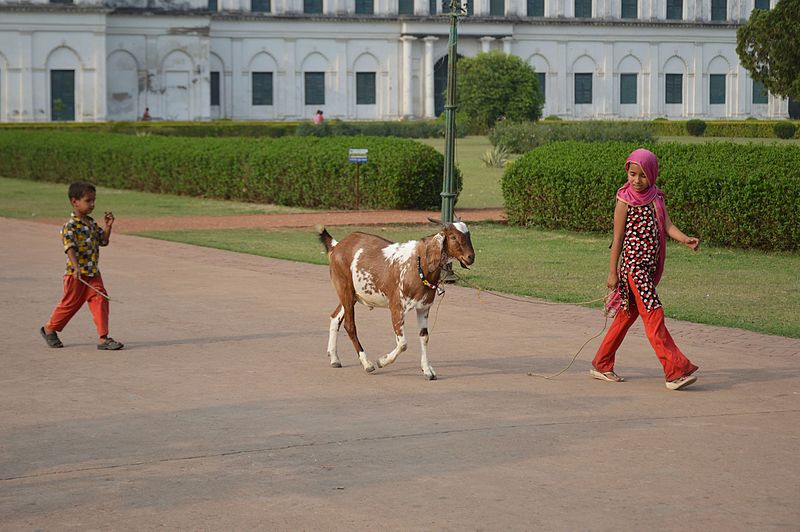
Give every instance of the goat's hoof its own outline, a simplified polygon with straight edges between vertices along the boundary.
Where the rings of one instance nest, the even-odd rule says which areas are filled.
[[[369,365],[364,368],[367,373],[371,373],[375,371],[375,369],[376,369],[374,365],[370,363]]]
[[[331,367],[336,368],[341,368],[342,366],[341,362],[337,361],[334,361],[330,363]]]
[[[376,359],[376,364],[379,369],[384,367],[384,365],[382,364],[380,359],[378,359],[377,361]]]
[[[431,371],[430,373],[426,372],[424,372],[425,377],[429,380],[437,380],[437,376],[435,372]]]

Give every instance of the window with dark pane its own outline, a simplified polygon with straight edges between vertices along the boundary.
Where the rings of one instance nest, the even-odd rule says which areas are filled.
[[[727,19],[727,0],[711,0],[711,21],[723,21]]]
[[[73,0],[50,0],[50,3],[53,4],[62,4],[69,5],[73,4]]]
[[[620,74],[620,104],[626,105],[631,104],[637,104],[637,74]]]
[[[307,14],[321,14],[323,11],[323,4],[322,0],[303,0],[303,12]]]
[[[544,17],[544,0],[527,0],[527,16],[532,17]]]
[[[325,105],[325,76],[324,72],[307,72],[304,74],[305,84],[305,105]]]
[[[210,74],[210,105],[215,106],[220,106],[220,72],[216,71],[212,71]]]
[[[437,7],[438,3],[437,0],[429,0],[429,12],[432,16],[433,15],[437,13]]]
[[[356,14],[374,14],[374,0],[355,0],[355,10]]]
[[[536,76],[538,81],[540,92],[542,97],[544,101],[546,97],[546,73],[542,72],[536,72]]]
[[[768,104],[768,92],[765,87],[762,81],[753,80],[752,103],[755,104]]]
[[[52,70],[50,73],[50,89],[51,119],[54,121],[75,121],[75,70]]]
[[[504,16],[505,12],[505,0],[490,0],[490,16]]]
[[[755,0],[755,3],[754,8],[756,9],[769,10],[770,8],[770,0]]]
[[[356,72],[356,103],[360,105],[374,105],[376,102],[376,76],[374,72]]]
[[[575,0],[574,9],[575,7],[575,18],[592,18],[592,0]]]
[[[466,5],[466,9],[467,15],[471,16],[474,15],[474,0],[467,0]]]
[[[638,18],[638,0],[621,0],[621,18],[626,19],[634,19]]]
[[[414,0],[398,0],[398,14],[403,15],[413,15],[414,11]]]
[[[682,104],[682,82],[683,74],[665,74],[665,104]]]
[[[252,72],[252,105],[273,105],[273,72]]]
[[[214,12],[218,11],[218,1],[216,0],[208,0],[207,7],[208,11]]]
[[[267,13],[271,12],[271,0],[251,0],[251,12],[258,12]]]
[[[709,77],[709,104],[725,104],[726,75],[724,74],[711,74]]]
[[[683,0],[667,0],[666,9],[666,18],[669,20],[683,20]]]
[[[592,73],[574,73],[575,89],[575,104],[592,104]]]

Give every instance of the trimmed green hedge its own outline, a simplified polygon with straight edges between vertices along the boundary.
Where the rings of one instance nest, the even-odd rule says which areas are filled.
[[[369,150],[369,162],[360,164],[360,207],[383,209],[427,209],[439,207],[443,168],[443,156],[433,148],[414,141],[394,138],[358,137],[310,138],[286,137],[277,139],[145,137],[108,134],[40,131],[0,131],[0,175],[26,179],[67,183],[81,179],[109,187],[315,208],[355,208],[356,163],[348,162],[348,148],[365,148]],[[456,170],[456,193],[461,191],[461,175]]]
[[[667,206],[672,219],[683,231],[719,245],[768,250],[800,250],[800,147],[726,143],[688,144],[665,143],[645,146],[658,154],[660,166],[658,185],[665,192]],[[516,160],[506,171],[501,181],[509,224],[583,231],[611,232],[615,191],[625,183],[624,161],[637,144],[618,142],[598,143],[558,142],[539,147]]]

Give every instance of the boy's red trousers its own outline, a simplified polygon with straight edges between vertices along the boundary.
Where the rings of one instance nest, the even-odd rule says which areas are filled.
[[[628,284],[633,296],[628,304],[629,309],[627,313],[621,310],[617,314],[592,363],[596,369],[602,372],[612,371],[614,367],[616,352],[620,346],[628,330],[640,314],[643,319],[646,335],[663,367],[667,382],[695,372],[699,368],[688,360],[676,345],[665,326],[663,309],[660,307],[652,311],[647,310],[632,278],[629,273]]]
[[[46,330],[61,332],[78,310],[87,302],[100,337],[108,336],[109,306],[107,299],[88,286],[76,279],[71,275],[65,275],[64,280],[64,295],[54,310],[48,322],[45,326]],[[102,293],[106,293],[100,273],[93,277],[83,277],[81,278]]]

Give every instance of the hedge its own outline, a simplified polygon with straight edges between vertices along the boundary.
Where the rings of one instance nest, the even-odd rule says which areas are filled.
[[[439,119],[429,120],[379,121],[359,121],[349,122],[336,119],[325,120],[320,126],[309,121],[293,122],[250,122],[225,120],[204,122],[170,122],[166,121],[108,122],[98,123],[80,122],[5,123],[0,125],[0,130],[6,129],[61,130],[72,131],[169,136],[208,137],[278,137],[295,135],[306,136],[390,136],[406,138],[435,138],[444,137],[444,115]],[[456,136],[462,137],[466,134],[468,125],[465,117],[458,115]]]
[[[670,121],[663,118],[651,121],[566,121],[547,120],[536,122],[500,122],[489,134],[489,139],[494,146],[503,145],[514,153],[524,153],[540,145],[555,141],[573,140],[586,141],[606,141],[617,140],[643,143],[652,141],[655,137],[672,136],[687,136],[690,121]],[[776,138],[775,127],[776,121],[741,120],[737,121],[706,121],[705,137]],[[796,127],[795,138],[800,138],[800,121],[793,121]]]
[[[0,131],[0,176],[66,183],[82,179],[108,187],[314,208],[346,209],[355,207],[355,186],[356,164],[348,161],[348,148],[365,148],[369,150],[369,162],[360,164],[360,205],[365,208],[388,209],[431,209],[439,206],[443,169],[443,156],[433,148],[414,141],[394,138],[356,137],[313,138],[287,137],[277,139],[145,137],[108,134],[65,132]],[[461,191],[461,175],[456,170],[456,193]]]
[[[658,155],[661,169],[657,185],[664,190],[669,213],[675,224],[688,234],[696,234],[702,239],[719,245],[746,248],[795,251],[800,249],[800,146],[776,146],[719,142],[694,145],[667,143],[646,146]],[[624,160],[638,144],[619,142],[598,143],[558,142],[539,147],[523,156],[510,165],[502,179],[502,187],[509,224],[583,231],[609,232],[613,229],[612,216],[616,190],[625,183]]]

